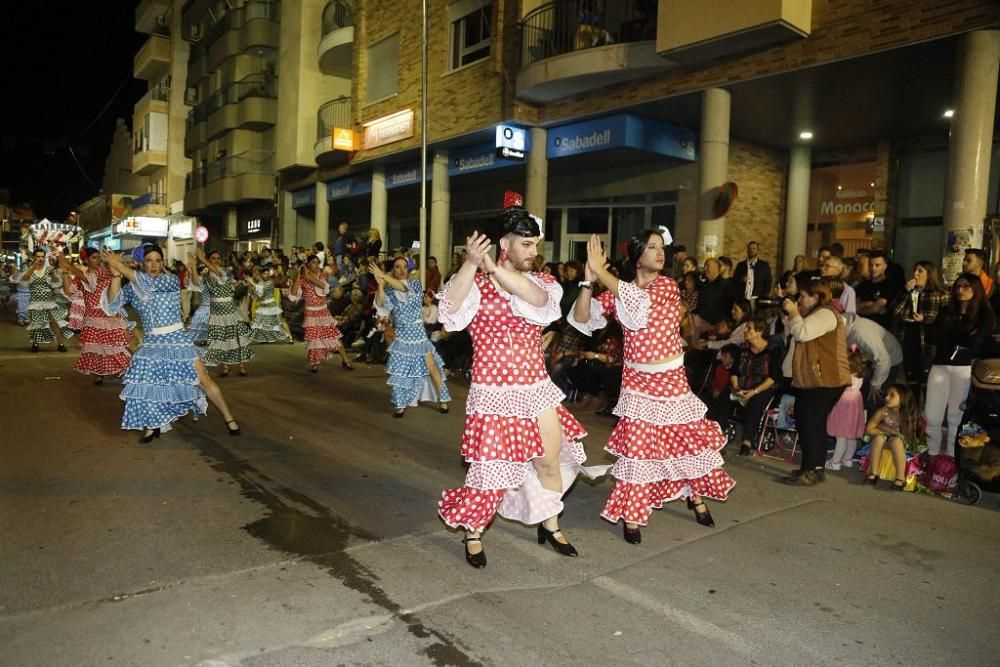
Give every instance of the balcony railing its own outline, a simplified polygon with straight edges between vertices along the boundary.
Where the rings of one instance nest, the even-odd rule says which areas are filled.
[[[215,23],[207,29],[203,37],[191,47],[190,57],[191,61],[207,54],[209,48],[225,31],[240,29],[251,20],[262,19],[278,23],[280,15],[280,9],[277,0],[249,0],[246,4],[227,12]]]
[[[643,41],[656,39],[657,10],[658,0],[617,0],[613,2],[598,3],[593,0],[554,0],[529,13],[522,22],[522,68],[544,59],[571,52],[615,43]]]
[[[329,0],[323,10],[321,22],[321,37],[339,29],[354,26],[354,0]]]
[[[208,184],[224,178],[234,177],[249,174],[273,174],[273,151],[259,150],[252,150],[232,156],[222,157],[207,163],[204,167],[197,167],[186,175],[186,190],[191,190],[204,187]]]
[[[239,81],[226,84],[217,91],[210,94],[206,100],[196,105],[188,113],[187,124],[189,128],[204,120],[214,112],[229,104],[234,104],[251,97],[276,99],[276,87],[274,77],[268,73],[254,73]]]
[[[329,101],[320,106],[317,115],[317,140],[332,136],[332,128],[351,128],[351,98],[343,95],[342,97]]]

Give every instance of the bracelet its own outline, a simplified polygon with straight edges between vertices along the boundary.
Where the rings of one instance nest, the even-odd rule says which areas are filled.
[[[593,289],[593,286],[592,281],[588,281],[584,280],[586,281],[580,281],[578,284],[579,287],[585,289]]]

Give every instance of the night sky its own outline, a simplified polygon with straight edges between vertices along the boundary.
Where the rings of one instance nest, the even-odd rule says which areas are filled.
[[[3,34],[0,76],[3,109],[0,124],[0,190],[8,189],[14,203],[30,202],[37,217],[62,220],[81,203],[98,194],[116,118],[124,118],[130,127],[133,107],[146,90],[146,82],[131,79],[133,57],[147,37],[134,31],[134,11],[138,0],[61,1],[43,0],[18,0],[3,3],[0,13]],[[73,149],[83,169],[75,164],[68,146]]]

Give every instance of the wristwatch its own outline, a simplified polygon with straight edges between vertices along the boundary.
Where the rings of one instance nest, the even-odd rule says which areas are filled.
[[[589,289],[593,289],[593,286],[592,281],[583,280],[585,281],[579,281],[578,286],[581,288]]]

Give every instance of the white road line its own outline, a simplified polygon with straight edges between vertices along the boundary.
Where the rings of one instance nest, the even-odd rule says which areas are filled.
[[[700,617],[683,610],[668,605],[658,599],[623,584],[607,576],[601,576],[590,580],[594,585],[616,596],[661,615],[684,630],[704,637],[714,642],[721,642],[734,651],[743,655],[750,655],[758,651],[758,647],[739,635],[718,626]]]

